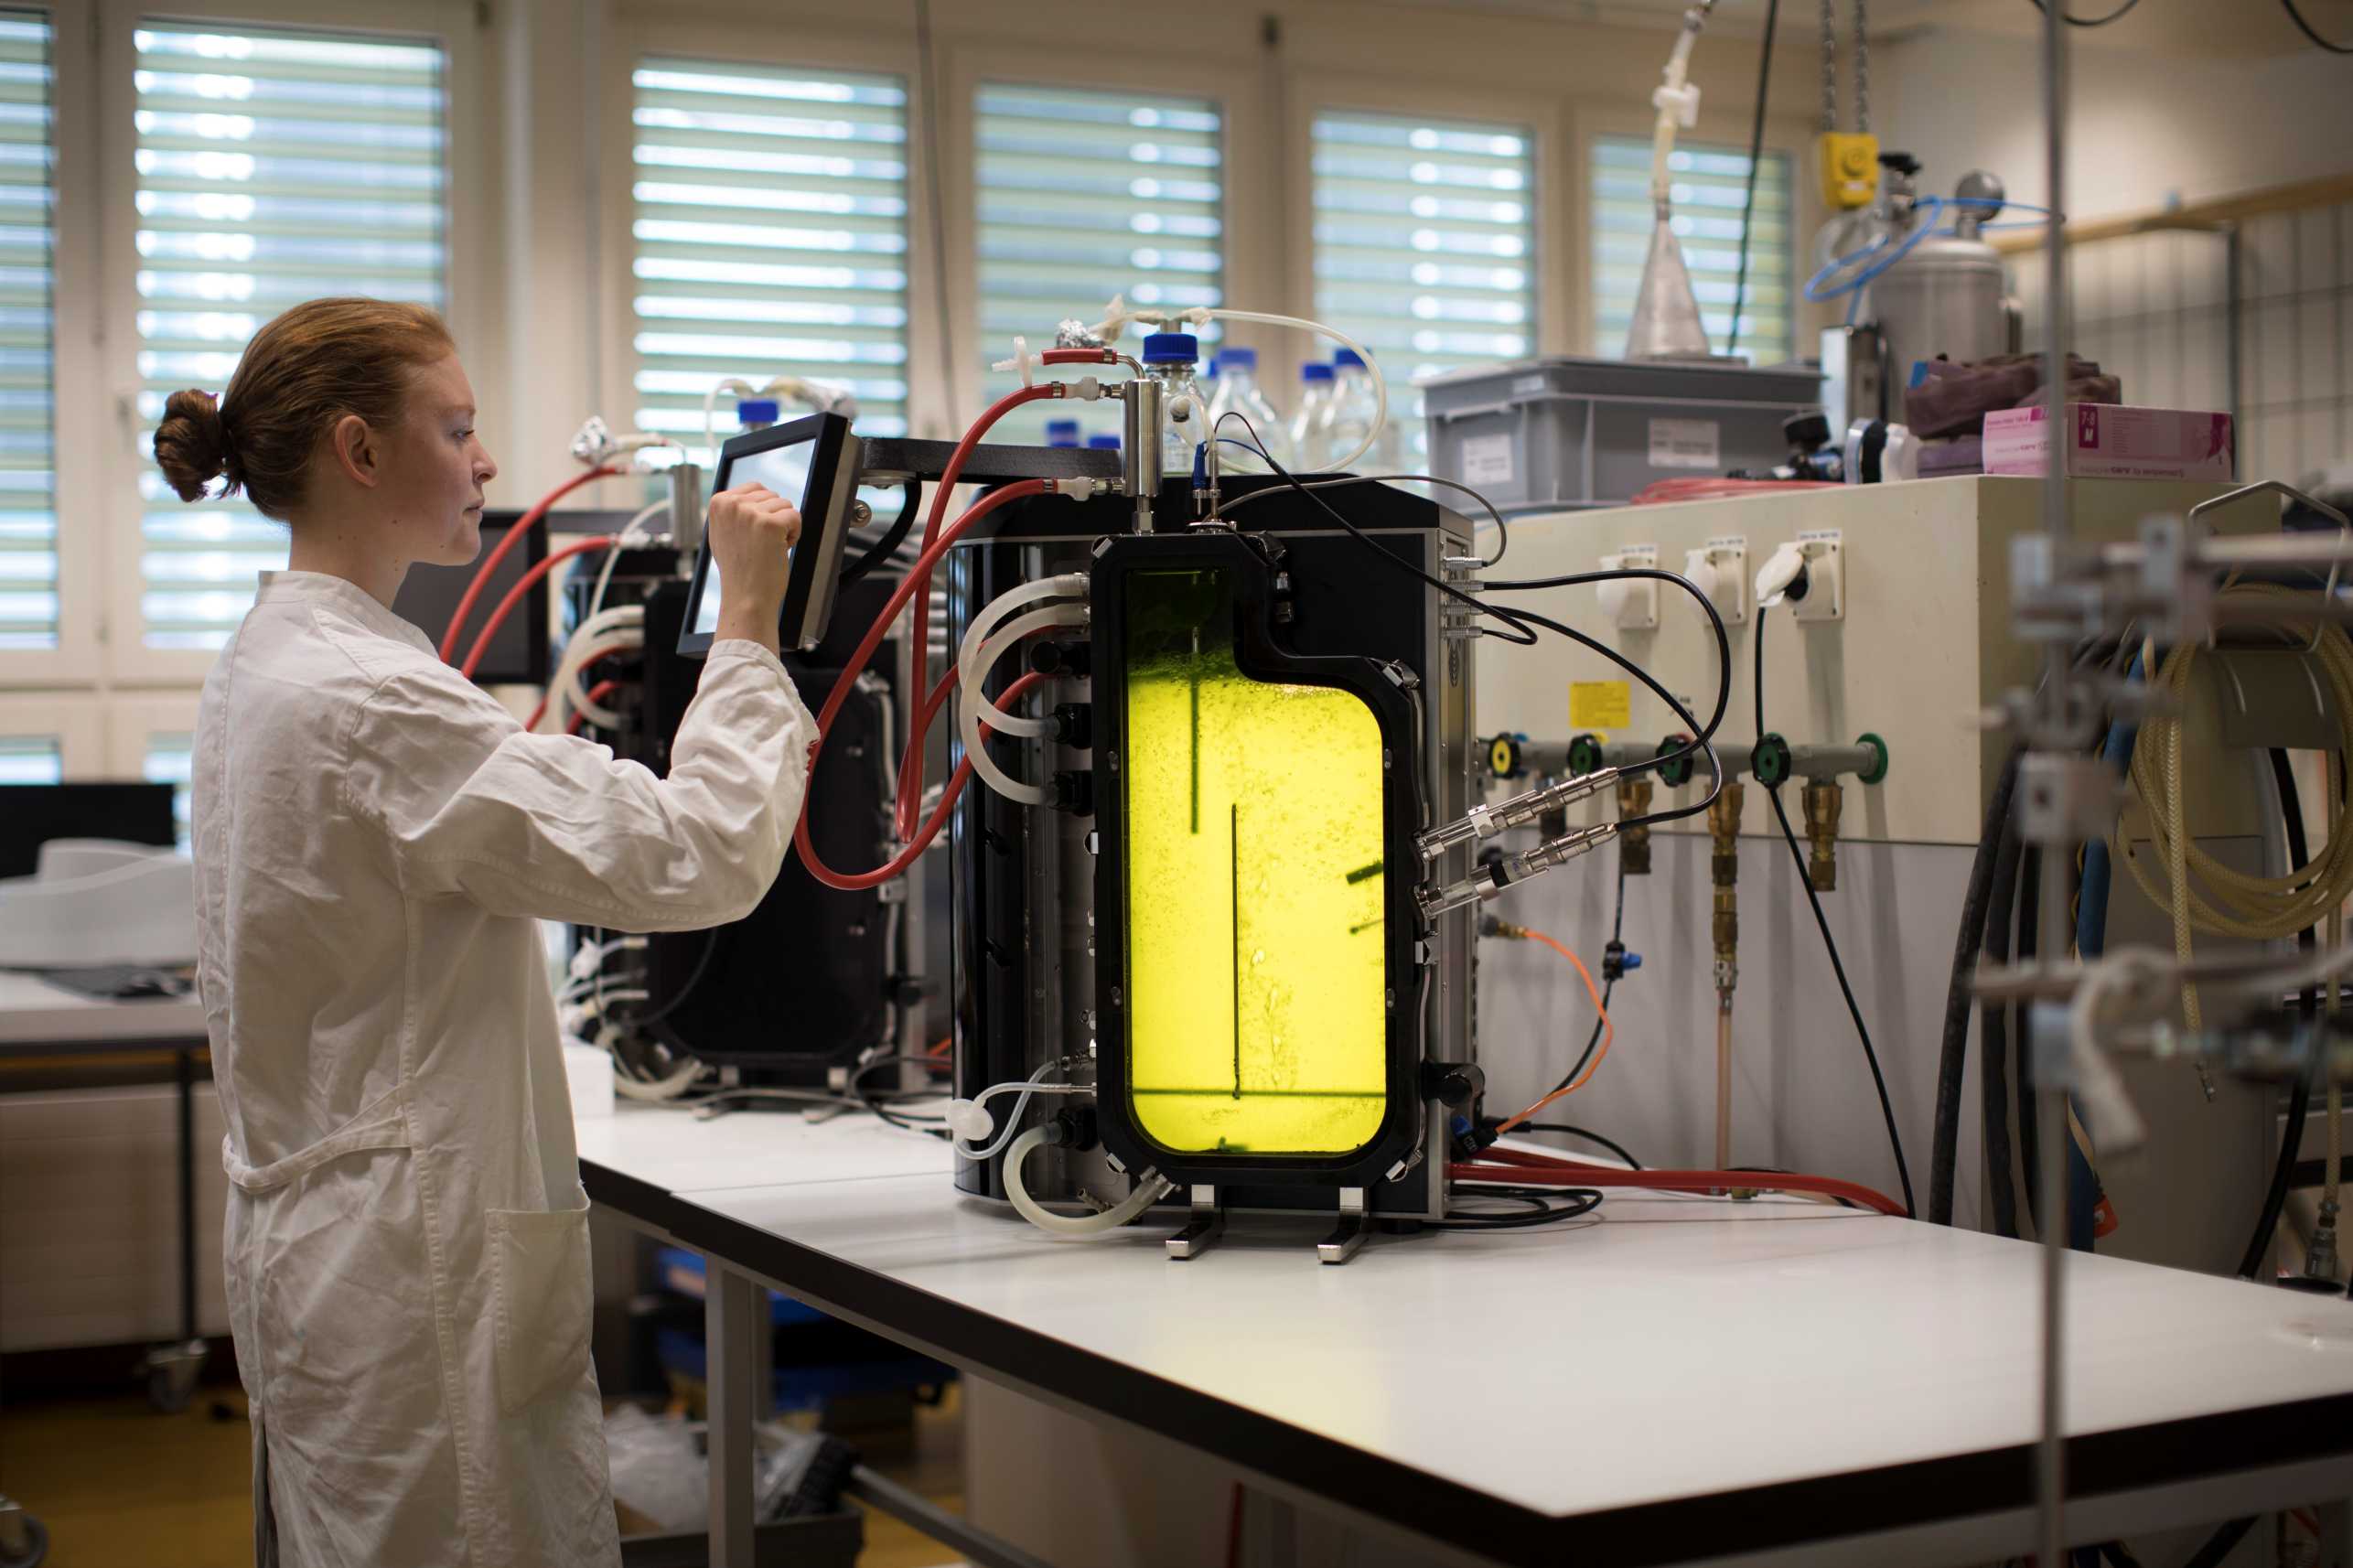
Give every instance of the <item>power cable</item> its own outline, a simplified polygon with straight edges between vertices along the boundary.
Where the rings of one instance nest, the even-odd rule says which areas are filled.
[[[1736,353],[1746,298],[1755,198],[1767,112],[1770,66],[1776,33],[1778,0],[1768,0],[1761,43],[1758,74],[1744,199],[1734,307],[1725,349],[1727,358]]]
[[[1465,1189],[1458,1195],[1467,1197],[1500,1197],[1531,1205],[1530,1212],[1501,1215],[1449,1212],[1445,1219],[1422,1222],[1425,1229],[1440,1230],[1496,1230],[1529,1229],[1584,1217],[1599,1207],[1604,1195],[1597,1189],[1552,1187],[1480,1186],[1474,1190]]]
[[[2122,4],[2106,16],[2095,18],[2079,18],[2067,14],[2063,7],[2059,13],[2061,20],[2068,26],[2082,28],[2091,28],[2108,26],[2119,20],[2135,9],[2141,0],[2122,0]],[[2046,11],[2045,0],[2031,0],[2037,11]],[[2289,6],[2293,14],[2293,4]]]
[[[2341,55],[2353,55],[2353,47],[2336,44],[2321,37],[2308,23],[2298,9],[2294,0],[2282,0],[2282,4],[2294,25],[2315,46],[2330,53]]]
[[[1618,1156],[1630,1169],[1640,1170],[1645,1168],[1623,1145],[1598,1133],[1569,1124],[1525,1122],[1514,1131],[1520,1133],[1548,1133],[1577,1138],[1597,1145]]]
[[[1789,850],[1871,1072],[1898,1173],[1907,1215],[1917,1215],[1907,1163],[1880,1063],[1808,868],[1807,863],[1779,798],[1778,786],[1767,786],[1766,793]],[[1763,703],[1764,678],[1763,636],[1767,616],[1763,607],[1758,609],[1755,637],[1755,685],[1756,731],[1760,739],[1767,734]]]

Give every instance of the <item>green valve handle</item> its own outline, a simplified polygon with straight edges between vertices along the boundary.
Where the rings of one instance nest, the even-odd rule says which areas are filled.
[[[1597,736],[1588,733],[1576,736],[1572,742],[1568,752],[1569,770],[1573,776],[1581,776],[1598,771],[1605,764],[1603,743]]]
[[[1857,776],[1860,782],[1867,786],[1879,784],[1886,778],[1889,765],[1889,750],[1884,739],[1875,733],[1865,731],[1859,738],[1857,744],[1871,752],[1875,759],[1869,768],[1858,771]]]
[[[1680,788],[1689,783],[1693,776],[1696,749],[1685,750],[1691,744],[1691,736],[1678,734],[1671,736],[1660,742],[1654,752],[1655,757],[1668,757],[1681,750],[1684,754],[1673,760],[1662,763],[1656,771],[1660,780],[1671,788]]]
[[[1789,747],[1783,737],[1777,733],[1767,733],[1756,743],[1751,754],[1751,770],[1757,782],[1768,789],[1778,787],[1789,779],[1792,769],[1792,760]]]

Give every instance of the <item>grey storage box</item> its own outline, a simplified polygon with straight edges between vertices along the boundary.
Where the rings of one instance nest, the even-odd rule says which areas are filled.
[[[1802,367],[1758,369],[1730,362],[1641,362],[1581,358],[1549,358],[1456,371],[1423,381],[1433,474],[1475,487],[1502,510],[1519,512],[1623,505],[1655,479],[1721,476],[1734,467],[1762,474],[1789,456],[1781,424],[1788,416],[1821,407],[1821,376]]]

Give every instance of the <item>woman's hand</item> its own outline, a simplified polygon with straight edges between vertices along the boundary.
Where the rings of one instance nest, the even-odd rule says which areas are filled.
[[[719,575],[722,600],[715,637],[748,639],[778,653],[779,620],[790,575],[790,553],[800,534],[801,518],[796,508],[762,486],[751,483],[713,496],[707,521],[707,539],[714,567]]]

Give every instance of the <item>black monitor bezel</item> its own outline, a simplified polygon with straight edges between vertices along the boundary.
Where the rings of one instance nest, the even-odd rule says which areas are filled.
[[[795,550],[779,625],[779,647],[788,651],[807,650],[822,639],[830,612],[839,564],[843,501],[854,489],[854,476],[840,472],[850,444],[850,422],[840,414],[821,413],[731,437],[723,445],[711,489],[714,496],[728,489],[736,460],[782,447],[808,444],[813,448],[802,496],[792,498],[802,517],[802,537]],[[683,657],[704,657],[716,639],[716,632],[696,632],[711,563],[707,536],[698,553],[676,650]]]

